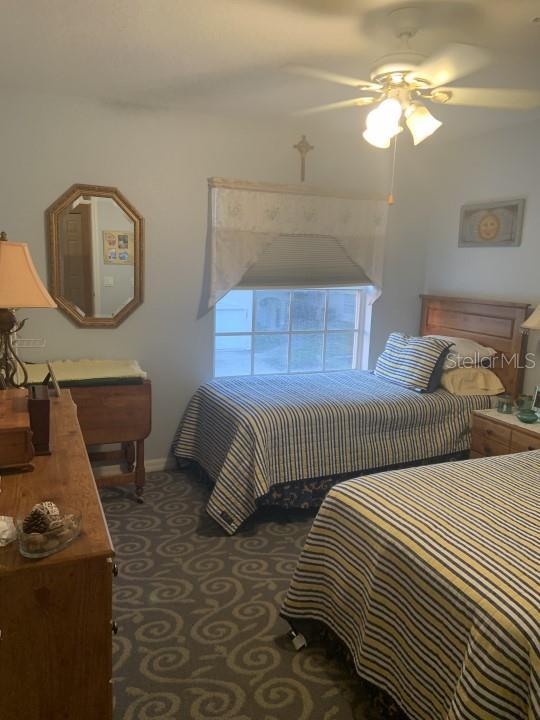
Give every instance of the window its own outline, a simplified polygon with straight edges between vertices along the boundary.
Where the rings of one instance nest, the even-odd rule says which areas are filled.
[[[354,369],[363,365],[368,341],[369,324],[366,320],[367,309],[366,292],[369,288],[304,289],[232,290],[217,303],[215,313],[214,377],[283,373],[300,373]]]

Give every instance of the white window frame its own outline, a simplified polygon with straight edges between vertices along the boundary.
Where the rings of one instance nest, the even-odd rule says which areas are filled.
[[[216,377],[252,377],[271,375],[314,374],[324,372],[340,372],[340,370],[326,369],[325,364],[326,341],[328,334],[354,332],[353,358],[354,362],[353,370],[367,369],[369,350],[369,339],[371,320],[371,307],[367,301],[369,287],[350,287],[280,288],[236,288],[237,290],[252,292],[252,332],[216,332],[216,318],[217,304],[212,314],[213,318],[213,336],[212,375],[215,379],[216,337],[248,336],[252,338],[251,353],[250,374],[236,375],[221,375]],[[288,331],[256,331],[256,290],[283,290],[292,293],[296,291],[325,290],[324,317],[324,328],[317,330],[291,330],[291,321],[292,295],[289,304]],[[254,337],[268,335],[288,335],[287,367],[290,367],[291,355],[291,343],[292,335],[316,335],[323,334],[323,345],[322,352],[323,366],[321,370],[299,371],[291,371],[279,373],[254,373],[255,355]],[[329,292],[335,290],[353,290],[357,292],[355,328],[351,330],[345,329],[331,329],[327,328],[328,314],[328,302]]]

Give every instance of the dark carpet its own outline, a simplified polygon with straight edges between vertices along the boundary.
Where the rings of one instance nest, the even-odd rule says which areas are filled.
[[[136,505],[130,488],[103,489],[101,495],[119,564],[119,575],[114,582],[114,618],[120,626],[113,644],[114,720],[383,720],[391,715],[385,703],[355,676],[350,674],[346,662],[328,658],[323,646],[312,645],[296,653],[286,636],[289,626],[277,615],[313,516],[313,512],[264,510],[234,537],[228,537],[204,512],[208,489],[193,477],[179,473],[150,473],[147,478],[144,505]]]

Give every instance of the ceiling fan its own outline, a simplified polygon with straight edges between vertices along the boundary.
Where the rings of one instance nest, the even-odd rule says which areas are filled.
[[[446,86],[459,78],[466,76],[489,64],[489,54],[484,50],[475,46],[463,44],[451,44],[429,57],[410,51],[408,42],[418,31],[419,12],[417,8],[399,8],[389,15],[396,34],[403,44],[402,51],[383,56],[376,63],[370,74],[370,81],[362,80],[306,66],[290,65],[285,68],[288,72],[353,87],[362,94],[352,99],[328,104],[301,111],[295,114],[305,115],[343,108],[377,105],[366,117],[366,129],[363,134],[365,140],[376,147],[388,148],[393,137],[403,131],[403,121],[411,133],[416,146],[435,132],[442,124],[429,110],[425,103],[456,105],[523,110],[531,109],[540,105],[540,92],[526,89],[480,88]]]

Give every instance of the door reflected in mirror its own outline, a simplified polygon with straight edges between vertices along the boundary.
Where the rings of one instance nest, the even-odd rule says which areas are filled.
[[[111,197],[81,196],[60,214],[59,223],[61,275],[61,295],[75,305],[84,317],[92,316],[100,318],[114,317],[133,299],[134,285],[134,222]]]
[[[49,220],[51,267],[51,292],[63,310],[81,325],[97,327],[115,326],[142,301],[142,218],[115,188],[101,188],[77,185],[73,187],[49,209]]]

